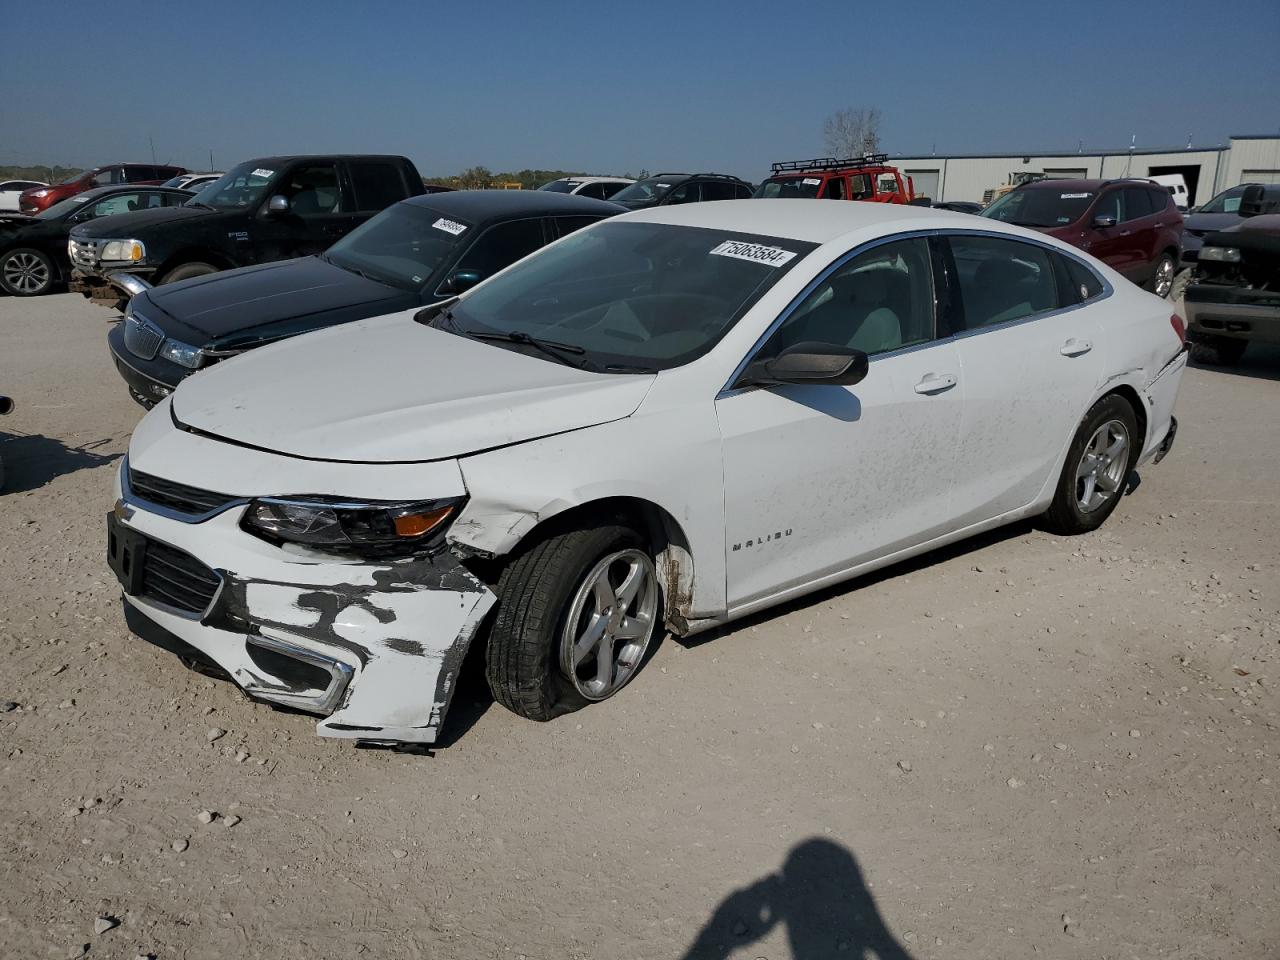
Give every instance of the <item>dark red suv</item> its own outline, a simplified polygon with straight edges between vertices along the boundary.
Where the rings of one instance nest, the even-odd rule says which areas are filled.
[[[19,198],[19,211],[25,214],[33,215],[71,196],[96,187],[120,184],[160,184],[173,177],[188,171],[180,166],[149,164],[119,163],[94,168],[75,175],[57,184],[33,188],[23,192]]]
[[[1166,188],[1150,180],[1069,180],[1047,179],[1027,183],[1004,195],[982,211],[981,216],[1036,229],[1081,248],[1138,284],[1163,297],[1169,296],[1178,267],[1184,221]]]

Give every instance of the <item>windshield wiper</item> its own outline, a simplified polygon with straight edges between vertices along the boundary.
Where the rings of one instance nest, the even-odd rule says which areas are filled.
[[[582,369],[584,364],[569,359],[565,354],[582,355],[587,353],[582,346],[538,338],[522,331],[499,332],[461,331],[463,335],[479,340],[505,342],[531,346],[558,361]],[[447,316],[450,321],[453,320],[448,310],[441,315]]]

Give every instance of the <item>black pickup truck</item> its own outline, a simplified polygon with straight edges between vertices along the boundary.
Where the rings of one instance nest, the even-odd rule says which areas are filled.
[[[102,218],[72,229],[68,246],[73,276],[69,287],[100,303],[122,307],[130,296],[153,285],[206,275],[220,270],[317,254],[377,213],[399,200],[424,193],[423,181],[411,161],[403,157],[379,155],[273,156],[241,163],[183,205]]]

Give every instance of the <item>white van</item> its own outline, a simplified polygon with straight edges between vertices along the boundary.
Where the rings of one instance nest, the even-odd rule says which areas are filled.
[[[1184,177],[1180,174],[1152,175],[1149,179],[1167,188],[1179,210],[1186,211],[1189,207],[1189,196]]]

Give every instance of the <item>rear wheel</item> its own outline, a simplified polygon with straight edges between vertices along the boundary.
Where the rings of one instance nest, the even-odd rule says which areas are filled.
[[[1089,411],[1079,427],[1069,449],[1051,506],[1044,516],[1045,526],[1053,532],[1066,535],[1088,532],[1101,526],[1118,504],[1130,471],[1138,453],[1139,438],[1135,413],[1129,403],[1120,396],[1113,394],[1099,400]]]
[[[625,526],[609,525],[592,529],[571,531],[539,541],[506,566],[497,588],[498,606],[486,649],[486,675],[495,699],[510,710],[529,719],[544,721],[614,695],[634,677],[660,624],[661,592],[653,561],[641,537]]]
[[[190,262],[177,266],[161,277],[159,284],[166,284],[196,277],[203,276],[218,272],[218,268],[210,264],[202,262]]]
[[[1224,337],[1201,337],[1192,345],[1191,358],[1197,362],[1209,365],[1234,366],[1240,362],[1249,342],[1243,339]]]
[[[0,286],[10,295],[23,297],[43,295],[51,290],[56,280],[56,270],[50,258],[41,251],[31,248],[17,248],[6,252],[0,258]]]

